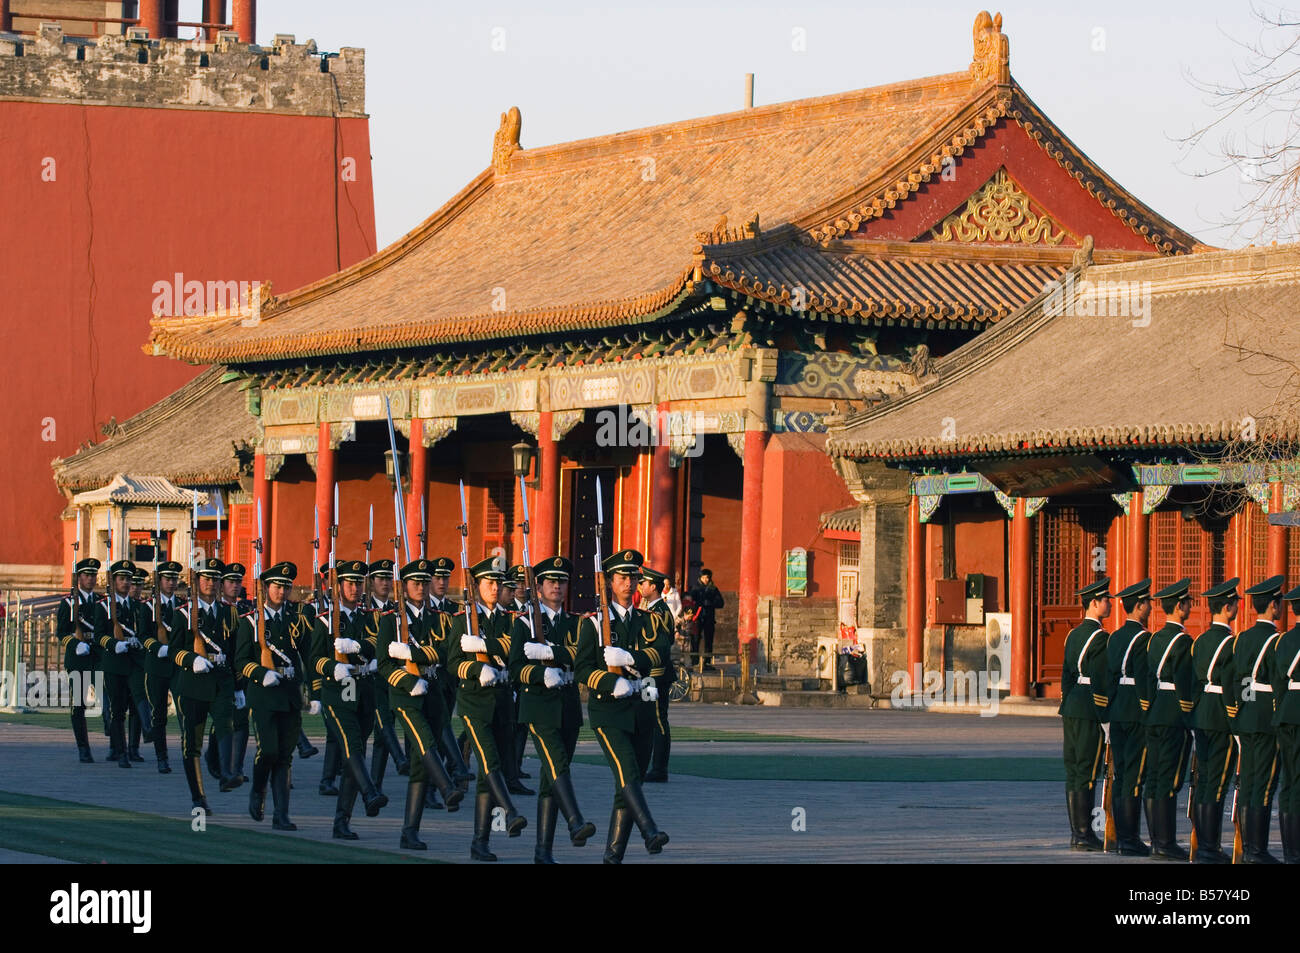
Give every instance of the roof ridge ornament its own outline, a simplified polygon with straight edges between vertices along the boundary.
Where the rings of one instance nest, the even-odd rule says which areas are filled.
[[[512,106],[508,111],[501,114],[499,127],[494,137],[493,156],[493,166],[496,174],[503,175],[509,171],[510,159],[515,152],[520,150],[521,112],[517,106]]]
[[[977,83],[991,81],[1004,85],[1010,83],[1009,60],[1009,38],[1001,32],[1002,16],[1000,12],[993,17],[986,11],[981,11],[976,17],[973,28],[974,54],[970,69],[972,80]]]

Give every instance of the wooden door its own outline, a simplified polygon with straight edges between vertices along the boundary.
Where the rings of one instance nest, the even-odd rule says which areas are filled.
[[[1106,572],[1106,536],[1117,509],[1109,503],[1047,505],[1040,514],[1037,553],[1038,578],[1037,633],[1037,681],[1049,684],[1047,695],[1059,695],[1066,635],[1083,619],[1083,607],[1077,595],[1078,590]]]
[[[602,526],[601,541],[602,555],[608,557],[613,546],[615,485],[618,473],[615,468],[585,468],[572,471],[570,510],[570,557],[574,565],[574,571],[570,583],[570,607],[574,612],[591,612],[597,608],[594,575],[596,504],[596,476],[600,477],[604,522]]]

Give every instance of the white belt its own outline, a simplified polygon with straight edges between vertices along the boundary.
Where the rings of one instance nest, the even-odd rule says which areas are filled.
[[[1076,684],[1083,685],[1090,685],[1091,681],[1090,677],[1086,676],[1080,676]]]
[[[1295,681],[1293,680],[1288,682],[1288,690],[1300,690],[1300,681]]]
[[[1122,687],[1122,685],[1135,685],[1135,679],[1131,677],[1124,676],[1119,679],[1119,683]]]
[[[1159,681],[1157,685],[1158,690],[1167,691],[1176,691],[1176,687],[1175,683],[1164,681]]]
[[[1205,693],[1222,695],[1223,691],[1222,685],[1207,684],[1204,688]]]
[[[1272,692],[1273,688],[1270,684],[1262,683],[1252,679],[1250,685],[1253,690],[1263,692]]]

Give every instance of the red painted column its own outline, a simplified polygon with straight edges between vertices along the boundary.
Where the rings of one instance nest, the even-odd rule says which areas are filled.
[[[335,461],[335,451],[330,448],[330,422],[322,422],[319,426],[318,437],[315,492],[315,505],[319,518],[320,544],[320,565],[324,568],[328,563],[329,529],[333,519],[333,504]]]
[[[530,529],[530,556],[535,562],[556,554],[558,542],[558,521],[560,486],[560,458],[558,442],[553,439],[553,415],[551,411],[539,412],[537,477],[539,482]]]
[[[164,21],[164,5],[163,0],[141,0],[139,7],[139,27],[146,29],[151,39],[157,39],[165,36]],[[7,0],[0,0],[1,4]]]
[[[413,559],[427,557],[427,551],[422,551],[419,542],[419,535],[421,527],[421,503],[425,506],[427,520],[428,472],[428,451],[423,444],[424,419],[416,417],[412,417],[409,434],[410,483],[408,499],[406,503],[407,531]]]
[[[657,442],[654,448],[650,477],[651,481],[650,550],[648,556],[651,567],[671,576],[672,568],[675,492],[675,472],[671,466],[671,450],[666,420],[670,405],[666,401],[657,406]]]
[[[1267,534],[1267,576],[1279,575],[1287,577],[1289,569],[1289,550],[1288,527],[1269,524]],[[1271,483],[1270,513],[1282,513],[1284,508],[1284,484],[1280,482]],[[1287,629],[1286,615],[1288,604],[1283,602],[1282,616],[1277,620],[1280,632]],[[1284,590],[1295,584],[1297,580],[1290,580],[1284,583]]]
[[[225,24],[225,0],[204,0],[203,9],[203,22],[211,24]],[[217,26],[204,29],[204,39],[210,42],[216,39]]]
[[[919,496],[911,495],[909,503],[907,541],[907,618],[906,669],[907,683],[911,691],[920,691],[923,685],[915,683],[914,676],[919,666],[923,666],[926,580],[926,527],[921,521]]]
[[[1026,502],[1022,497],[1015,500],[1015,508],[1012,520],[1010,578],[1012,625],[1011,664],[1011,697],[1024,698],[1029,696],[1030,683],[1031,579],[1031,545],[1030,522],[1025,510]]]
[[[233,0],[233,5],[231,21],[232,27],[239,35],[240,42],[250,44],[255,42],[256,24],[256,0]]]
[[[738,620],[739,640],[742,651],[747,654],[751,663],[756,661],[757,606],[759,581],[762,521],[761,517],[764,457],[769,435],[767,431],[745,430],[744,437],[743,478],[742,489],[742,512]]]
[[[254,471],[253,488],[254,508],[252,516],[252,538],[257,539],[259,511],[263,535],[263,552],[262,563],[263,569],[270,564],[268,558],[271,551],[270,542],[271,518],[271,482],[266,476],[266,461],[264,452],[256,452],[254,458]],[[251,583],[256,580],[252,577],[253,565],[247,567],[250,577],[249,592],[253,591]]]
[[[1149,564],[1149,531],[1150,517],[1143,512],[1144,500],[1144,491],[1138,490],[1132,495],[1128,517],[1128,538],[1126,576],[1126,585],[1130,585],[1147,577]]]
[[[10,7],[10,0],[0,0],[0,31],[12,32],[12,15]]]

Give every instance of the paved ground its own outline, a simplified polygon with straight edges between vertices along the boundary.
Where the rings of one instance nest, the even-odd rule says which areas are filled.
[[[780,766],[789,781],[730,780],[676,773],[668,784],[646,786],[651,810],[673,840],[659,858],[648,858],[634,834],[627,860],[637,863],[764,862],[1123,862],[1115,858],[1069,853],[1061,781],[963,781],[963,766],[1006,760],[1033,766],[1041,777],[1046,760],[1060,756],[1060,727],[1055,720],[894,711],[829,711],[686,704],[673,706],[672,724],[695,729],[805,737],[808,741],[679,741],[672,754],[707,774],[710,764],[732,764],[746,758]],[[151,757],[129,772],[101,761],[107,745],[102,733],[92,734],[96,765],[79,765],[68,729],[0,723],[0,790],[188,819],[189,803],[173,728],[173,774],[158,776]],[[832,759],[897,759],[897,765],[928,763],[951,781],[797,781],[802,767]],[[598,838],[579,850],[557,837],[557,858],[562,862],[599,862],[612,790],[609,773],[603,764],[575,764],[575,784],[583,810],[599,826]],[[296,782],[290,811],[300,831],[276,836],[329,840],[334,800],[316,794],[321,759],[295,762]],[[434,856],[451,861],[467,860],[473,817],[464,807],[459,813],[426,812],[421,832]],[[354,818],[363,846],[396,852],[404,782],[390,769],[386,786],[392,802],[378,819]],[[248,787],[224,795],[208,782],[214,824],[269,832],[269,821],[257,825],[246,813]],[[516,799],[531,825],[519,839],[494,834],[491,844],[503,862],[531,862],[535,798]],[[583,743],[578,756],[600,756],[595,744]],[[530,756],[525,765],[537,782],[537,763]],[[318,744],[322,731],[308,727]]]

